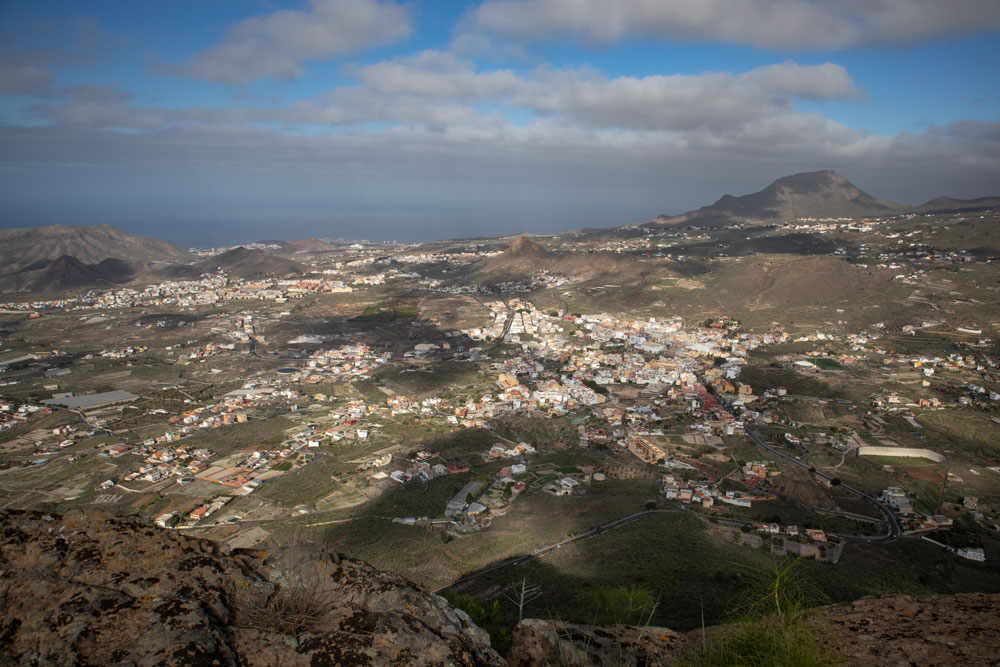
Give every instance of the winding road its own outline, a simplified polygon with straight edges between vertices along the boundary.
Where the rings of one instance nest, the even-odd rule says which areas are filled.
[[[893,543],[902,536],[902,528],[898,519],[891,509],[876,498],[865,493],[861,490],[841,482],[839,488],[855,496],[864,500],[878,509],[883,516],[888,527],[888,531],[885,535],[872,537],[857,536],[852,539],[866,540],[875,543]],[[806,463],[778,451],[771,446],[755,431],[749,427],[744,427],[745,433],[758,446],[772,455],[792,464],[808,469],[811,467]],[[832,482],[833,476],[820,471],[815,471],[810,473]],[[724,402],[720,401],[731,412],[731,406]]]

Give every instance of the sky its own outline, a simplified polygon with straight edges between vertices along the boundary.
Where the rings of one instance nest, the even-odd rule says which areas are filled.
[[[724,195],[757,192],[777,177],[832,168],[875,197],[915,205],[941,195],[963,198],[1000,195],[1000,1],[986,0],[486,0],[480,2],[363,0],[62,1],[0,2],[0,227],[103,224],[192,246],[221,245],[271,238],[335,237],[409,241],[616,226],[699,208]]]

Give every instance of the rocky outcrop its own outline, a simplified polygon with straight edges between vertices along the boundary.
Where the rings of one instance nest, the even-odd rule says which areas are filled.
[[[548,620],[526,619],[516,626],[513,633],[513,643],[509,659],[511,667],[529,667],[539,665],[564,665],[568,667],[588,667],[592,665],[661,665],[671,657],[677,655],[689,645],[689,639],[666,628],[617,625],[607,626],[581,625]]]
[[[965,665],[1000,665],[1000,594],[971,593],[920,597],[901,595],[868,598],[818,609],[808,622],[815,635],[835,656],[834,665],[919,665],[923,667]]]
[[[269,551],[227,550],[223,545],[96,512],[59,515],[8,511],[0,513],[0,663],[35,665],[438,665],[489,666],[506,664],[489,646],[488,635],[440,597],[423,591],[410,582],[356,560],[336,556],[316,547]]]

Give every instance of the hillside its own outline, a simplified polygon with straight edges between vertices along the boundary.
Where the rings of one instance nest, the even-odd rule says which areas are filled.
[[[12,273],[47,260],[55,260],[64,256],[71,256],[83,264],[96,264],[107,258],[115,258],[135,264],[190,261],[192,257],[186,249],[173,243],[130,234],[108,225],[77,227],[58,225],[35,228],[15,228],[0,230],[0,273]]]
[[[826,170],[796,174],[778,179],[759,192],[741,196],[724,195],[713,204],[678,216],[658,218],[653,224],[682,224],[700,227],[716,227],[740,222],[763,223],[802,218],[843,217],[862,217],[898,214],[910,210],[907,206],[877,199],[859,189],[844,177],[836,172]]]
[[[281,276],[306,272],[306,267],[294,261],[259,249],[248,249],[243,246],[209,257],[189,265],[176,265],[163,271],[164,275],[174,278],[193,278],[205,273],[213,273],[220,268],[234,278],[250,278],[267,275]]]
[[[927,214],[934,213],[971,212],[1000,208],[1000,196],[994,196],[966,200],[956,199],[948,197],[938,197],[915,208],[914,212]]]
[[[35,292],[63,290],[73,288],[114,285],[128,282],[136,276],[136,268],[118,258],[108,258],[94,264],[85,264],[75,257],[66,254],[54,260],[41,260],[16,272],[0,276],[0,290],[23,290]]]
[[[594,280],[599,278],[620,284],[629,284],[640,282],[646,267],[634,258],[610,252],[556,252],[547,250],[528,237],[522,236],[515,239],[508,248],[498,256],[488,258],[474,265],[472,275],[476,280],[487,281],[515,280],[529,278],[541,271],[582,281]]]
[[[334,250],[335,247],[325,242],[315,238],[309,238],[305,239],[298,239],[285,243],[277,253],[282,254],[294,255],[299,254],[328,252]]]

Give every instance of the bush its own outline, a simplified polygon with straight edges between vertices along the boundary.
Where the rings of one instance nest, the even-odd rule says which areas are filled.
[[[819,589],[802,574],[798,560],[789,558],[763,557],[758,565],[748,570],[745,578],[747,583],[742,593],[734,602],[732,616],[734,623],[726,627],[720,637],[710,642],[704,640],[700,648],[682,657],[677,664],[688,667],[728,666],[753,667],[817,667],[830,664],[829,658],[804,623],[806,611],[811,607],[826,601]]]
[[[307,631],[312,631],[322,624],[334,606],[328,592],[317,582],[306,582],[296,576],[291,576],[281,585],[242,581],[231,594],[230,601],[236,615],[236,625],[253,628],[265,632],[274,632],[294,636]]]
[[[770,620],[744,622],[728,630],[721,640],[706,644],[697,652],[681,659],[678,664],[687,667],[816,667],[830,664],[822,649],[805,628],[798,626],[787,628],[778,622]]]
[[[582,595],[583,599],[598,609],[600,613],[596,622],[603,624],[628,625],[640,625],[647,624],[652,616],[657,605],[657,601],[650,590],[645,585],[632,585],[634,586],[602,587],[588,591]]]

